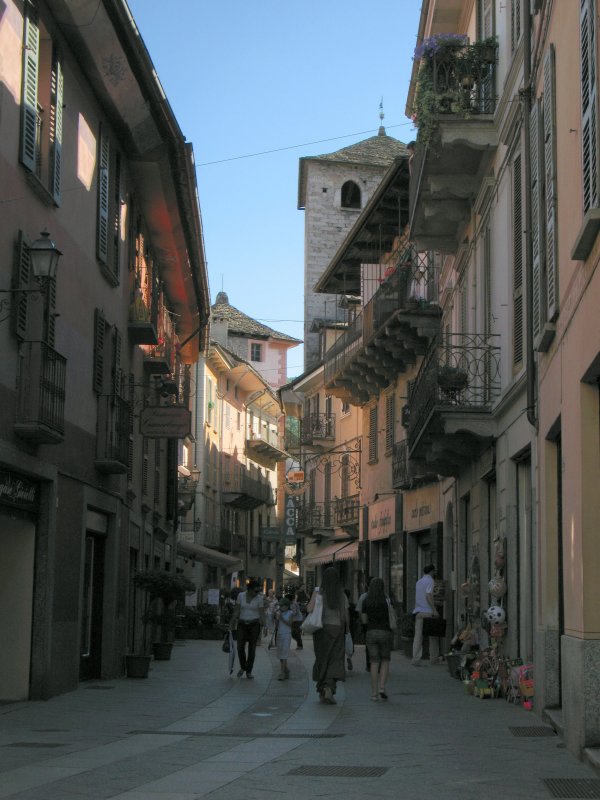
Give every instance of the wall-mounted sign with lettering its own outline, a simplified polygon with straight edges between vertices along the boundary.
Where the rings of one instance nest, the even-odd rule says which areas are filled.
[[[285,503],[285,520],[284,524],[285,536],[284,540],[285,544],[295,544],[297,537],[297,502],[295,497],[288,494],[286,494]]]
[[[388,538],[390,534],[395,532],[395,521],[396,497],[391,497],[373,503],[369,506],[368,513],[369,520],[368,529],[368,540],[374,540]]]
[[[25,477],[9,471],[0,471],[0,503],[32,512],[36,511],[38,506],[38,484]]]
[[[412,490],[408,490],[403,493],[403,519],[405,531],[415,531],[427,528],[440,521],[440,501],[438,484],[431,485]]]
[[[191,431],[191,413],[189,409],[180,405],[171,406],[154,406],[143,408],[140,417],[140,433],[147,438],[160,438],[181,439],[186,437]]]

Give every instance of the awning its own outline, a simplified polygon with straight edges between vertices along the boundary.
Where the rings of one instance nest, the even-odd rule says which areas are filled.
[[[185,556],[191,556],[204,563],[223,568],[228,572],[232,572],[243,569],[243,564],[242,560],[205,546],[182,541],[177,543],[177,550],[180,555]]]
[[[337,542],[328,546],[321,548],[318,552],[313,555],[302,557],[302,565],[313,565],[357,558],[358,552],[358,543],[354,542],[341,544]]]

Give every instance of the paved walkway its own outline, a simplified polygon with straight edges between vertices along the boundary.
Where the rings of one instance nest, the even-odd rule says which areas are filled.
[[[371,702],[369,677],[364,668],[364,648],[358,646],[353,669],[339,689],[337,706],[319,704],[309,675],[314,655],[308,638],[303,650],[291,652],[291,680],[277,682],[278,664],[274,650],[258,648],[254,681],[229,676],[219,641],[176,642],[170,662],[154,662],[148,680],[127,679],[83,684],[77,691],[43,702],[0,705],[0,797],[26,800],[79,800],[93,798],[119,800],[262,800],[284,796],[356,799],[464,800],[505,797],[513,800],[578,796],[552,794],[544,780],[584,780],[587,786],[600,786],[595,773],[568,754],[558,736],[515,737],[510,728],[549,729],[536,715],[500,700],[477,699],[464,693],[461,683],[451,678],[445,666],[412,667],[400,651],[393,652],[388,701]]]

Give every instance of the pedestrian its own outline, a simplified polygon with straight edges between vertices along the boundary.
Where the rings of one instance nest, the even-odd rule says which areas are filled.
[[[292,620],[291,635],[296,643],[297,649],[303,649],[303,645],[301,625],[304,619],[304,615],[300,609],[300,606],[294,594],[285,595],[289,601],[292,615]]]
[[[279,610],[277,614],[277,655],[280,661],[280,673],[277,680],[283,681],[289,678],[288,660],[292,635],[292,626],[293,614],[290,607],[290,601],[288,597],[284,596],[279,603]]]
[[[366,642],[366,625],[362,623],[363,605],[366,599],[369,587],[372,577],[368,576],[365,582],[365,589],[358,599],[356,606],[356,611],[359,617],[361,626],[362,640]],[[365,668],[367,672],[370,672],[370,658],[368,649],[365,643]]]
[[[275,592],[272,588],[268,590],[265,608],[265,626],[262,634],[266,636],[270,639],[274,636],[276,621],[275,615],[277,608],[277,601],[275,596]]]
[[[432,563],[423,568],[423,575],[416,583],[415,606],[413,612],[415,616],[415,631],[413,644],[412,665],[417,666],[423,666],[421,661],[423,645],[423,619],[439,616],[434,603],[434,579],[435,567]],[[429,637],[430,656],[431,660],[437,659],[439,651],[439,643],[437,638]]]
[[[245,672],[247,680],[253,678],[252,671],[255,659],[256,647],[264,624],[265,604],[265,598],[260,593],[261,585],[256,581],[250,581],[247,586],[246,591],[239,594],[236,599],[236,604],[230,625],[231,630],[237,629],[237,649],[240,667],[236,677],[241,677]]]
[[[345,680],[345,633],[349,625],[347,598],[343,591],[339,576],[334,566],[324,570],[320,587],[315,589],[307,607],[309,613],[314,609],[317,592],[321,595],[323,600],[322,627],[313,633],[313,641],[315,656],[312,674],[321,703],[335,704],[336,682]]]
[[[366,644],[370,657],[371,701],[387,700],[386,686],[389,670],[393,637],[390,625],[389,616],[390,601],[385,592],[383,579],[374,577],[370,582],[368,592],[363,604],[362,621],[366,627]]]
[[[358,628],[360,624],[359,615],[357,611],[356,606],[351,600],[350,591],[347,589],[343,589],[348,601],[349,630],[352,640],[352,654],[349,654],[346,650],[346,667],[348,671],[353,671],[353,666],[354,642],[357,640]]]

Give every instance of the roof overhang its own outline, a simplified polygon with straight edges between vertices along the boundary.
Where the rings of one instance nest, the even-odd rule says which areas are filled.
[[[179,555],[193,557],[199,561],[214,566],[224,568],[226,572],[231,572],[243,569],[243,562],[239,559],[204,546],[188,542],[177,542],[177,551]]]
[[[409,173],[408,164],[408,157],[398,157],[393,161],[375,192],[342,243],[314,288],[315,292],[361,296],[361,265],[369,262],[364,253],[372,250],[376,244],[381,252],[392,251],[394,241],[408,222]]]

